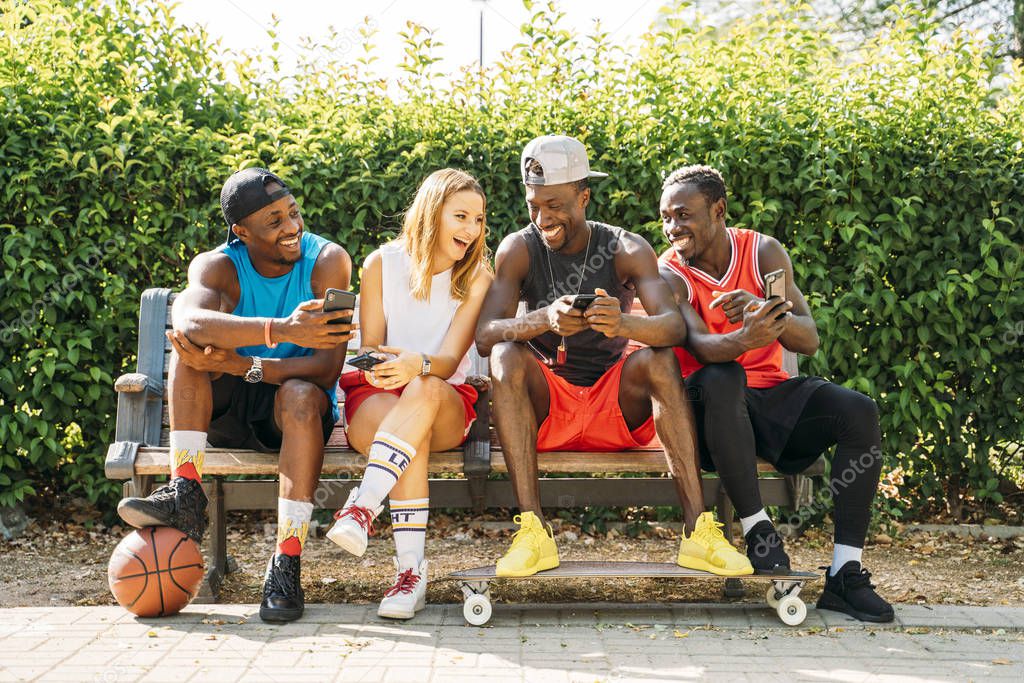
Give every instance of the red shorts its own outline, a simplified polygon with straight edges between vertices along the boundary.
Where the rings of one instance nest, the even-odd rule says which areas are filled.
[[[622,358],[614,365],[591,387],[576,386],[555,374],[549,367],[537,360],[547,381],[550,397],[549,415],[539,427],[537,447],[538,452],[551,451],[613,452],[647,447],[656,436],[653,416],[633,431],[629,430],[621,411],[618,400],[621,375],[626,358]]]
[[[404,386],[399,389],[383,389],[373,386],[367,382],[363,371],[359,370],[342,374],[339,380],[339,387],[345,394],[344,410],[346,429],[362,402],[371,396],[380,393],[388,393],[399,397],[404,391]],[[462,400],[465,414],[465,428],[463,436],[463,442],[469,432],[471,425],[476,420],[475,403],[479,395],[475,388],[467,384],[450,385],[459,395]]]

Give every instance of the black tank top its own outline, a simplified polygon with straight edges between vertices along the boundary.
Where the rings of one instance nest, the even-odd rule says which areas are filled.
[[[593,293],[598,286],[620,300],[622,312],[628,313],[632,306],[635,290],[621,283],[615,267],[615,256],[620,248],[620,240],[625,230],[593,221],[587,221],[591,231],[589,258],[585,249],[575,254],[565,255],[549,250],[543,243],[539,229],[532,224],[519,231],[528,246],[530,267],[520,295],[531,311],[547,306],[561,296],[582,293]],[[619,361],[628,342],[624,337],[609,338],[594,330],[588,329],[566,338],[567,358],[564,364],[550,366],[556,374],[576,386],[592,386],[613,365]],[[547,332],[530,341],[533,348],[547,359],[555,360],[561,336],[553,332]]]

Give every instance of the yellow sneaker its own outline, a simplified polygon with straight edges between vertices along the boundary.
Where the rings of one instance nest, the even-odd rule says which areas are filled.
[[[748,558],[729,543],[725,538],[721,530],[722,524],[717,522],[712,512],[704,512],[699,516],[692,534],[687,538],[684,531],[678,554],[677,564],[686,568],[701,570],[724,576],[737,576],[753,574],[754,570]]]
[[[514,521],[521,526],[513,537],[512,544],[508,552],[496,563],[496,577],[518,577],[529,576],[541,571],[554,568],[559,565],[558,553],[550,526],[544,527],[534,513],[528,511],[514,517]]]

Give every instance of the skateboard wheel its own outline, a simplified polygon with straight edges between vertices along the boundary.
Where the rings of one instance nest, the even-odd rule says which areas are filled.
[[[781,597],[777,592],[774,584],[770,584],[767,590],[766,597],[766,601],[769,606],[774,609],[777,609],[779,604]]]
[[[776,609],[779,617],[787,626],[796,626],[800,624],[805,620],[807,613],[807,608],[805,604],[798,596],[788,595],[780,598]]]
[[[492,607],[488,598],[484,595],[480,594],[476,594],[468,597],[464,603],[464,617],[469,624],[476,626],[482,626],[488,622],[492,613]]]

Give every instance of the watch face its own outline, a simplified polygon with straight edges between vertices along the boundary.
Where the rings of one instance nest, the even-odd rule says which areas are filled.
[[[261,366],[255,363],[245,374],[243,379],[250,383],[258,383],[263,381],[263,372]]]

